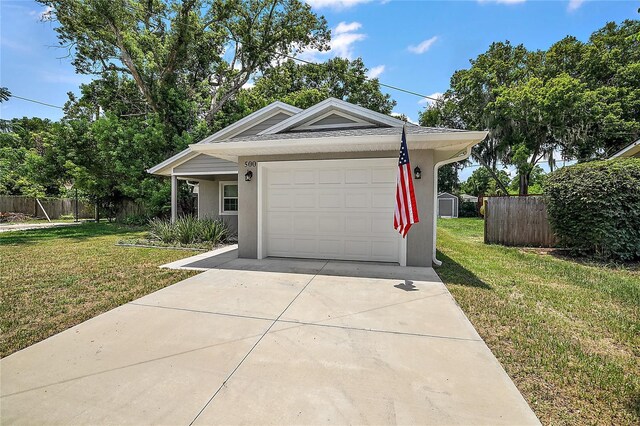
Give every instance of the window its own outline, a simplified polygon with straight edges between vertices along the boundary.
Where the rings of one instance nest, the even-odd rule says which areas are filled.
[[[220,182],[220,214],[225,214],[230,215],[237,214],[238,210],[238,186],[236,182]]]

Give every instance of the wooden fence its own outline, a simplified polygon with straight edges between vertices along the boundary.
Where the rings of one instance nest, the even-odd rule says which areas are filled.
[[[494,243],[512,246],[548,247],[554,247],[556,240],[550,225],[547,214],[546,205],[543,198],[538,196],[513,196],[509,197],[486,197],[485,216],[485,228],[484,237],[485,243]]]
[[[37,217],[45,217],[44,213],[34,197],[0,195],[0,212],[5,212],[20,213]],[[40,202],[51,219],[58,219],[62,216],[66,215],[73,216],[75,211],[75,199],[71,198],[39,198]],[[91,218],[94,214],[94,205],[85,201],[78,200],[78,212],[80,218]]]

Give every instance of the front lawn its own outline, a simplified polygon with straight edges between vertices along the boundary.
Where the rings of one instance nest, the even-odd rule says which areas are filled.
[[[0,233],[0,328],[2,332],[2,342],[0,346],[0,357],[8,355],[106,311],[193,275],[193,272],[159,269],[159,265],[190,256],[197,252],[173,250],[121,247],[114,245],[121,239],[143,237],[143,230],[111,224],[89,223],[70,227]]]
[[[591,264],[515,248],[483,244],[483,221],[478,219],[439,220],[438,241],[439,258],[445,262],[436,270],[480,334],[500,361],[541,420],[543,424],[640,424],[640,268],[636,265],[618,266]]]

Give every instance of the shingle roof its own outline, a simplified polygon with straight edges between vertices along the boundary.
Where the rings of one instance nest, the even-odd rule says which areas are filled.
[[[397,127],[372,127],[370,128],[351,128],[329,129],[306,131],[285,132],[283,133],[235,137],[222,141],[209,142],[211,143],[251,141],[256,141],[277,140],[334,137],[336,137],[392,135],[401,133],[401,128]],[[408,135],[415,134],[443,133],[458,132],[466,132],[463,130],[446,128],[428,127],[423,127],[415,125],[407,125],[405,129]]]

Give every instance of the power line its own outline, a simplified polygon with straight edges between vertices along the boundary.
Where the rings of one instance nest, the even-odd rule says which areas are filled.
[[[400,88],[396,86],[390,85],[383,83],[378,80],[379,85],[383,87],[413,95],[423,98],[426,98],[435,101],[439,100],[433,97],[422,94],[412,91],[405,89]],[[281,55],[287,58],[303,63],[311,65],[320,65],[320,64],[310,61],[295,57],[287,55]]]
[[[65,108],[55,105],[54,105],[40,101],[27,98],[26,98],[12,94],[10,98],[15,98],[30,102],[35,103],[54,108],[63,109]]]

